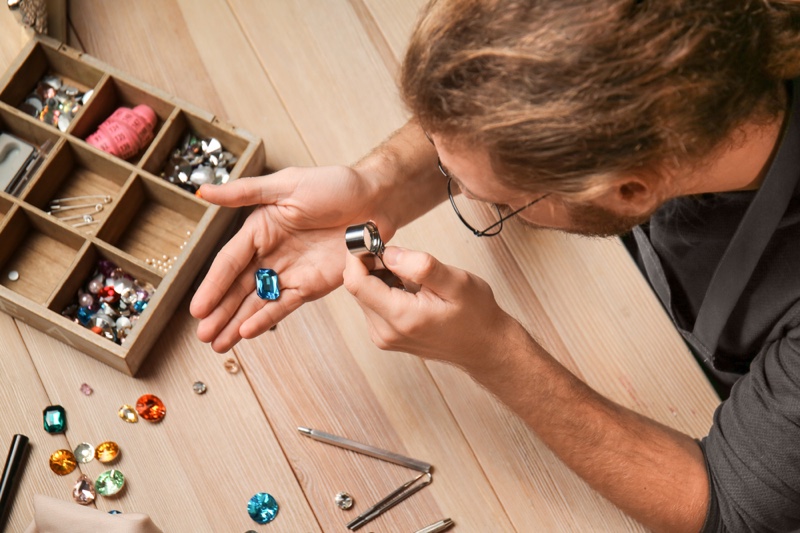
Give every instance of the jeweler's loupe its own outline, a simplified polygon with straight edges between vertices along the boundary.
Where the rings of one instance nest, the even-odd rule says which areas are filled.
[[[351,226],[346,229],[345,235],[345,239],[348,250],[354,255],[364,260],[372,257],[377,258],[384,267],[376,269],[370,270],[370,274],[377,277],[386,283],[388,286],[405,290],[403,282],[387,268],[383,262],[382,257],[385,249],[385,245],[374,222],[369,221],[365,223]]]

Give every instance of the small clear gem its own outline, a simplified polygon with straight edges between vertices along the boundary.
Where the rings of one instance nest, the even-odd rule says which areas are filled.
[[[69,450],[62,450],[64,449],[55,451],[50,457],[49,462],[51,470],[58,475],[67,475],[74,471],[77,466],[77,462],[73,453]]]
[[[93,390],[88,384],[84,383],[80,385],[80,390],[84,395],[88,396],[92,394]]]
[[[200,395],[205,393],[207,391],[207,387],[206,384],[200,381],[198,381],[193,384],[193,390],[196,394]]]
[[[353,506],[354,502],[352,496],[345,492],[341,492],[336,494],[335,498],[335,502],[337,506],[341,509],[345,510],[349,509]]]
[[[44,409],[43,414],[44,430],[52,434],[63,433],[66,429],[66,414],[64,408],[59,405],[53,405]]]
[[[158,422],[162,420],[167,412],[164,404],[157,396],[150,394],[145,394],[138,399],[136,405],[136,409],[139,415],[146,420],[153,422]]]
[[[111,469],[100,474],[95,483],[95,489],[97,493],[103,496],[111,496],[116,494],[123,488],[125,480],[123,475],[119,470]]]
[[[96,497],[96,492],[93,484],[90,478],[85,475],[81,475],[78,479],[73,488],[73,497],[78,504],[87,505],[93,502]]]
[[[278,275],[274,270],[266,268],[268,269],[258,269],[255,276],[256,278],[257,294],[259,298],[266,300],[277,300],[280,295],[280,290],[278,280]]]
[[[249,500],[248,507],[248,512],[251,518],[256,522],[260,524],[264,524],[272,521],[278,513],[279,507],[275,499],[268,493],[262,492],[256,494]]]
[[[118,416],[125,421],[129,423],[134,423],[138,422],[138,416],[136,410],[131,406],[126,404],[121,406],[118,412]]]
[[[100,462],[105,463],[111,462],[117,458],[120,452],[119,446],[114,441],[107,441],[98,445],[95,451],[95,456]]]
[[[95,456],[95,451],[94,447],[90,444],[85,442],[78,445],[74,450],[74,454],[79,463],[87,463],[93,460]]]
[[[239,366],[237,362],[234,358],[228,358],[224,363],[224,367],[230,374],[235,374],[239,372]]]

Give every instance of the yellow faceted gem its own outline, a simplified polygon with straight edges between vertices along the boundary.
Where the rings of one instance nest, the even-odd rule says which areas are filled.
[[[77,461],[72,451],[62,449],[55,452],[50,456],[49,463],[51,470],[58,475],[67,475],[74,471],[77,466]]]
[[[96,459],[103,463],[107,463],[112,461],[118,457],[120,452],[119,446],[114,441],[107,441],[98,445],[95,450],[95,455]]]
[[[138,415],[136,411],[132,406],[126,404],[119,408],[118,416],[123,420],[129,423],[134,423],[138,422]]]

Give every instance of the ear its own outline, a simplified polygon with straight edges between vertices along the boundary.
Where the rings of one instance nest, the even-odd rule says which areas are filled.
[[[625,176],[612,181],[606,185],[606,191],[598,197],[598,202],[608,209],[619,214],[629,216],[638,216],[644,213],[650,213],[660,205],[663,200],[660,190],[655,182],[644,177],[634,176]]]

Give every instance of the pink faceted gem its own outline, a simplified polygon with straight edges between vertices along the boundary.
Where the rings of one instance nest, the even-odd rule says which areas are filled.
[[[80,390],[84,395],[88,396],[92,394],[93,390],[88,384],[84,383],[80,385]]]

